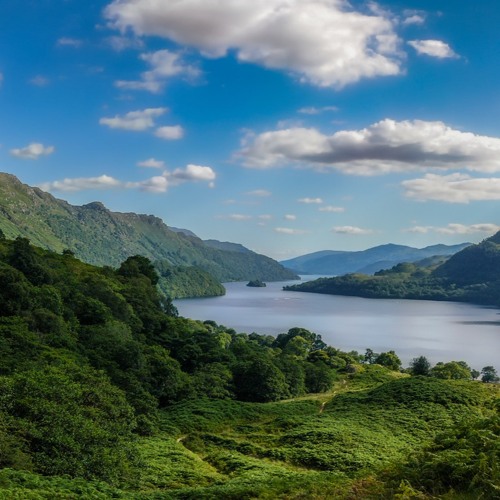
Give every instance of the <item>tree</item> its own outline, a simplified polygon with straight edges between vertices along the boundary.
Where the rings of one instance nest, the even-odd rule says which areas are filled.
[[[495,383],[500,381],[500,377],[498,377],[496,369],[492,366],[487,366],[482,368],[481,372],[482,376],[481,378],[482,382],[489,383]]]
[[[137,277],[141,275],[145,276],[150,279],[151,283],[154,285],[158,284],[159,278],[158,273],[149,259],[145,257],[138,255],[130,257],[123,262],[117,272],[120,275],[127,277]]]
[[[381,353],[375,358],[374,363],[384,366],[390,369],[395,371],[399,371],[401,367],[402,363],[400,359],[393,350]]]
[[[416,376],[420,375],[423,376],[429,376],[431,367],[431,364],[425,356],[420,356],[416,358],[413,358],[410,364],[410,371],[412,375]]]
[[[431,376],[442,379],[463,380],[469,380],[472,378],[471,374],[471,370],[465,362],[450,361],[446,363],[440,362],[435,365],[430,371]]]
[[[285,398],[289,396],[288,387],[283,373],[273,364],[271,360],[263,356],[255,359],[249,362],[241,362],[236,365],[233,372],[234,377],[235,391],[238,398],[245,401],[264,402],[274,401]]]

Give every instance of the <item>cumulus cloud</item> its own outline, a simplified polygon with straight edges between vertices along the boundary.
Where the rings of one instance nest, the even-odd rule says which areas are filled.
[[[10,150],[10,155],[23,159],[36,160],[43,156],[51,155],[55,150],[54,146],[45,146],[40,143],[32,143],[27,146],[23,148],[15,148]]]
[[[101,125],[105,125],[115,129],[121,129],[135,131],[143,131],[155,126],[155,118],[156,118],[164,114],[169,110],[166,108],[148,108],[146,109],[129,112],[122,116],[118,115],[111,118],[102,118],[98,121]]]
[[[292,214],[286,214],[284,217],[285,220],[294,221],[297,219],[297,216]]]
[[[330,206],[324,206],[319,208],[318,210],[322,212],[335,213],[341,213],[345,212],[345,208],[343,207],[336,206],[332,206],[328,205]]]
[[[443,176],[434,174],[427,174],[422,178],[403,181],[402,186],[406,189],[406,197],[420,201],[432,200],[453,203],[468,203],[472,201],[477,201],[500,200],[500,178],[474,178],[464,174],[455,173]]]
[[[156,160],[155,158],[150,158],[148,159],[137,163],[137,166],[147,168],[154,168],[158,169],[166,167],[165,166],[165,162],[160,160]]]
[[[301,198],[297,200],[299,203],[310,204],[322,204],[323,202],[324,201],[320,198],[311,198],[307,197],[305,198]]]
[[[206,57],[223,57],[232,49],[240,61],[258,64],[268,68],[289,71],[299,76],[302,80],[319,86],[340,88],[365,78],[400,74],[402,56],[399,48],[400,42],[394,30],[394,21],[388,13],[380,11],[368,13],[354,10],[346,0],[255,0],[251,2],[236,0],[178,0],[174,2],[156,2],[148,0],[115,0],[104,10],[110,26],[125,32],[130,28],[137,36],[149,35],[159,36],[198,50]]]
[[[155,136],[167,140],[176,140],[181,139],[184,135],[184,131],[183,126],[177,125],[175,126],[165,126],[157,128],[155,132]]]
[[[456,223],[451,223],[444,227],[428,226],[415,226],[405,231],[407,232],[420,234],[435,233],[449,235],[464,235],[482,233],[489,234],[493,234],[500,230],[500,226],[492,223],[484,223],[467,225]]]
[[[375,231],[371,230],[353,226],[337,226],[332,229],[332,233],[333,232],[337,234],[352,235],[366,235],[371,234]]]
[[[477,171],[492,172],[500,171],[500,139],[456,130],[439,121],[406,120],[398,122],[391,119],[386,119],[359,130],[343,130],[328,136],[313,128],[295,128],[265,132],[252,137],[248,134],[238,155],[247,167],[264,169],[292,164],[308,165],[322,170],[335,169],[347,174],[358,175],[372,175],[415,170],[421,168],[439,168],[443,169],[460,168]]]
[[[102,175],[98,177],[82,178],[67,178],[61,181],[56,181],[44,183],[39,186],[42,189],[48,191],[78,191],[94,189],[109,189],[113,188],[124,189],[140,189],[138,190],[154,193],[164,193],[171,187],[179,185],[188,182],[195,182],[200,181],[208,183],[211,188],[216,178],[216,174],[211,167],[189,164],[183,169],[179,168],[172,172],[168,171],[164,171],[161,175],[151,177],[143,181],[135,182],[124,182],[107,175]]]
[[[191,65],[184,64],[181,58],[180,54],[167,50],[161,50],[154,52],[141,54],[140,58],[148,64],[151,69],[141,74],[141,80],[131,81],[120,80],[115,82],[116,87],[131,90],[145,90],[154,93],[160,92],[164,87],[168,79],[178,76],[184,76],[190,78],[196,78],[200,73],[198,69]]]
[[[263,214],[258,216],[258,218],[261,220],[271,220],[273,218],[272,215],[268,214]]]
[[[298,229],[294,229],[281,227],[278,227],[274,228],[274,231],[278,233],[290,235],[302,235],[307,233],[307,231],[302,230]]]
[[[85,190],[120,188],[124,187],[124,184],[120,181],[108,175],[102,175],[97,177],[83,178],[67,178],[61,181],[46,182],[39,185],[40,189],[47,191],[54,191],[73,192]]]
[[[422,55],[426,55],[442,59],[447,58],[457,58],[458,56],[448,44],[442,41],[438,40],[412,40],[407,43],[414,48],[418,54]]]
[[[190,164],[184,169],[176,169],[171,175],[172,178],[179,182],[192,181],[204,181],[211,182],[215,181],[216,177],[215,173],[211,167]]]

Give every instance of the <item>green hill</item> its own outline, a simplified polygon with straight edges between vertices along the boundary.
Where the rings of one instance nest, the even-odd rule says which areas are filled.
[[[327,346],[317,334],[299,327],[276,336],[240,333],[210,321],[200,322],[177,316],[174,308],[160,296],[155,286],[159,277],[148,258],[132,256],[116,267],[97,267],[81,262],[68,251],[60,254],[34,247],[26,238],[6,239],[0,236],[0,498],[11,499],[216,499],[280,499],[494,498],[498,490],[499,439],[498,386],[471,380],[477,376],[464,362],[435,365],[426,376],[412,376],[413,370],[401,371],[401,362],[394,352],[361,355]],[[491,382],[496,378],[492,366],[483,368],[483,379],[488,368]]]
[[[268,257],[246,250],[242,251],[239,245],[221,244],[218,249],[213,242],[206,244],[197,237],[171,229],[160,219],[151,215],[140,215],[133,213],[119,213],[108,210],[102,203],[96,202],[81,206],[73,206],[39,189],[25,185],[12,175],[0,173],[0,228],[8,238],[26,237],[35,245],[58,252],[69,249],[81,260],[96,265],[107,265],[115,267],[131,255],[142,255],[155,262],[164,261],[167,266],[194,266],[213,276],[218,282],[256,279],[272,281],[295,279],[296,275]],[[194,296],[200,294],[184,289],[178,296]],[[216,282],[212,280],[209,293],[216,294]],[[210,278],[204,276],[205,281]]]
[[[394,298],[461,301],[500,307],[500,232],[478,244],[466,247],[443,262],[436,258],[415,263],[405,263],[399,264],[388,270],[379,271],[373,276],[361,274],[349,274],[333,278],[323,278],[297,285],[288,286],[286,290],[292,290],[316,293],[356,296],[371,298]]]

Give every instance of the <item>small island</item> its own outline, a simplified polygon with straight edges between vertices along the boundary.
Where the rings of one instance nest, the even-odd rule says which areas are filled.
[[[251,287],[264,287],[268,286],[263,282],[257,279],[258,280],[252,280],[248,282],[246,286]]]

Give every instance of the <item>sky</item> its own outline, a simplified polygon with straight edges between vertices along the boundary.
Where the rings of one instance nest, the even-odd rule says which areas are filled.
[[[236,242],[279,260],[321,250],[361,250],[388,242],[416,246],[480,241],[500,229],[500,5],[497,0],[389,0],[383,1],[297,0],[2,0],[0,7],[0,170],[15,175],[24,183],[41,188],[77,206],[100,200],[112,211],[154,214],[171,226],[189,229],[202,238]]]

